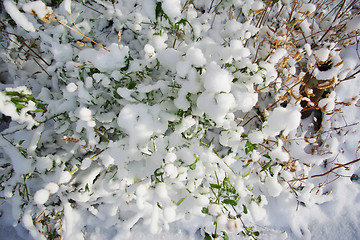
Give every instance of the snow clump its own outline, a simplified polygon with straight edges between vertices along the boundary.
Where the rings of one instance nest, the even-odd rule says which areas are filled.
[[[137,232],[156,234],[181,230],[191,237],[237,239],[240,234],[248,238],[281,239],[283,229],[288,229],[300,239],[309,237],[314,214],[328,215],[328,205],[322,204],[338,199],[344,186],[352,183],[345,178],[356,162],[350,162],[343,149],[357,150],[357,141],[347,148],[342,144],[358,131],[356,111],[358,91],[345,88],[356,77],[359,61],[356,39],[359,29],[359,13],[351,3],[344,2],[344,6],[333,12],[337,2],[327,1],[319,3],[279,1],[268,6],[261,0],[196,1],[174,0],[104,1],[54,1],[4,0],[1,14],[1,76],[6,75],[0,82],[0,198],[10,205],[15,221],[20,223],[34,239],[43,239],[47,236],[66,239],[132,239]]]

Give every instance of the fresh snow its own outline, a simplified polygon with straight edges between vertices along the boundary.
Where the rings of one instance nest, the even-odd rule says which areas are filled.
[[[33,25],[27,18],[23,13],[22,14],[12,0],[5,0],[3,3],[4,7],[7,12],[16,23],[17,24],[26,30],[31,32],[35,32],[36,30]]]
[[[210,92],[220,92],[229,93],[231,89],[232,80],[232,76],[225,70],[220,68],[216,63],[212,62],[207,68],[206,72],[203,76],[204,80],[204,88]]]
[[[180,0],[94,1],[55,1],[3,0],[1,13],[0,90],[0,238],[13,239],[107,239],[305,239],[356,239],[360,234],[360,208],[357,203],[360,196],[359,133],[359,55],[359,4],[354,1],[293,1],[282,0],[268,4],[261,0],[193,1]]]
[[[35,2],[30,2],[23,5],[22,8],[25,12],[30,13],[35,13],[37,17],[38,17],[41,19],[45,17],[46,15],[51,14],[51,8],[47,8],[45,4],[41,1],[33,1]]]
[[[296,109],[290,109],[281,107],[277,107],[273,112],[271,112],[266,123],[265,124],[264,130],[263,132],[269,136],[273,136],[277,135],[280,131],[284,131],[283,133],[286,137],[291,130],[295,130],[299,125],[301,116],[300,112]]]
[[[46,189],[41,189],[36,192],[34,196],[34,200],[37,204],[42,205],[47,201],[50,195],[50,192]]]

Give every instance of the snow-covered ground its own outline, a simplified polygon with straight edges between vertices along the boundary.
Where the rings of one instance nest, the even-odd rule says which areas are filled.
[[[359,156],[360,110],[360,52],[359,48],[360,4],[355,0],[318,1],[202,0],[130,0],[109,1],[95,0],[77,1],[65,0],[53,1],[3,0],[1,7],[0,130],[0,239],[200,239],[357,239],[360,234],[360,161]]]

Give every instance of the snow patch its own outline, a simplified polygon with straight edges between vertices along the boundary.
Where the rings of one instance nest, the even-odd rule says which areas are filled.
[[[25,29],[27,31],[31,32],[35,32],[36,30],[33,25],[27,18],[24,14],[20,12],[16,5],[10,0],[5,0],[3,3],[4,7],[7,12],[16,23],[18,25]]]

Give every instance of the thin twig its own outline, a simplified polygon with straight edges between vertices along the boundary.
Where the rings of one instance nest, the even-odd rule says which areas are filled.
[[[95,44],[109,52],[111,51],[109,50],[103,46],[96,42],[90,38],[86,36],[77,30],[73,28],[62,22],[55,16],[54,19],[59,23],[72,30],[79,34],[83,37],[89,40]]]
[[[50,77],[52,76],[43,68],[43,67],[35,58],[33,59],[42,70]]]
[[[34,220],[33,224],[35,225],[41,221],[42,219],[39,218],[43,215],[44,215],[47,210],[46,208],[44,211],[43,209],[43,212]]]
[[[91,7],[86,4],[83,4],[84,6],[102,15],[103,13]]]
[[[347,163],[343,164],[339,164],[338,166],[334,167],[327,171],[321,174],[319,174],[313,175],[309,177],[305,177],[303,178],[290,180],[289,182],[299,181],[306,180],[311,178],[320,177],[324,176],[330,173],[339,168],[346,167],[344,166],[350,165],[359,161],[360,161],[360,158],[359,158],[357,159],[356,159]]]
[[[21,42],[21,44],[25,45],[25,46],[39,58],[47,65],[49,66],[52,65],[48,63],[37,53],[23,40],[22,39],[19,35],[12,33],[4,31],[3,31],[4,33],[15,36],[17,39],[17,40]]]

